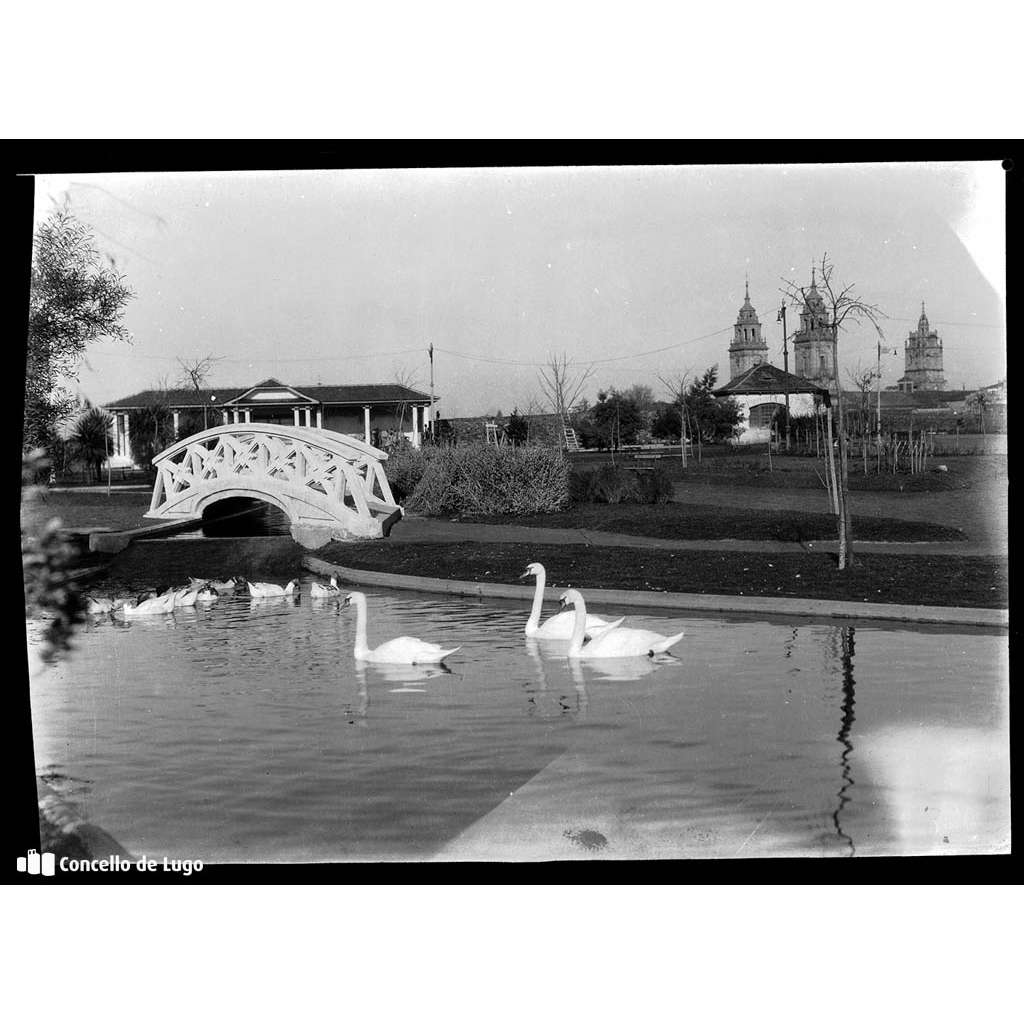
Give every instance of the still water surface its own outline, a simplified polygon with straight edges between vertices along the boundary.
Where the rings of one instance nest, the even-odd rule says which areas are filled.
[[[676,662],[623,661],[571,664],[562,645],[529,641],[523,634],[527,604],[368,590],[371,645],[404,633],[461,647],[445,669],[358,667],[352,657],[355,617],[335,601],[311,602],[306,578],[300,602],[224,598],[213,606],[128,622],[104,617],[82,630],[70,657],[32,680],[34,738],[38,770],[91,821],[111,833],[132,853],[216,862],[814,856],[1006,852],[1009,848],[1008,652],[1006,635],[630,614],[626,624],[672,632],[675,622],[687,631]]]

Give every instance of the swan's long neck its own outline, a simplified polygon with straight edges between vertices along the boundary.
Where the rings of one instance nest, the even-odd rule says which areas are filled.
[[[573,592],[573,600],[575,611],[575,618],[573,631],[568,650],[568,656],[574,657],[579,655],[583,647],[587,614],[583,598],[579,593]]]
[[[366,621],[367,615],[365,598],[361,596],[352,601],[356,608],[356,636],[354,646],[354,655],[358,658],[368,653],[367,632],[367,625]]]
[[[542,607],[546,577],[545,571],[542,567],[536,575],[536,585],[530,617],[527,622],[527,628],[530,629],[536,628],[539,624]]]

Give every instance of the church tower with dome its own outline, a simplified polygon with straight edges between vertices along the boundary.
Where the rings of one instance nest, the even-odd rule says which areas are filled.
[[[943,369],[943,351],[942,342],[936,331],[931,330],[922,301],[922,310],[916,333],[911,331],[905,344],[905,374],[897,381],[897,387],[904,391],[944,391],[946,386]]]
[[[833,354],[832,335],[828,312],[816,286],[815,272],[812,267],[812,283],[804,294],[804,306],[800,313],[800,327],[793,335],[794,365],[794,375],[826,387],[835,394],[837,385]]]
[[[738,317],[734,327],[734,337],[729,348],[730,372],[730,380],[751,369],[758,364],[768,362],[768,347],[761,334],[761,325],[755,310],[750,301],[749,290],[749,281],[746,281],[745,300],[739,311]]]

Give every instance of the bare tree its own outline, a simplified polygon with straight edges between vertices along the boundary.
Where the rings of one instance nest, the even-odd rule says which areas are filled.
[[[687,433],[686,392],[691,383],[690,378],[693,372],[692,367],[672,378],[664,377],[659,374],[658,378],[668,391],[673,401],[680,405],[681,451],[682,468],[687,468],[686,439]]]
[[[544,415],[547,411],[544,404],[534,391],[530,391],[523,401],[515,403],[516,410],[520,410],[519,414],[527,423],[527,434],[526,441],[528,445],[536,432],[536,419]]]
[[[546,368],[539,371],[538,377],[541,390],[559,417],[563,428],[567,427],[569,414],[582,396],[585,385],[595,371],[593,364],[584,370],[573,370],[564,351],[560,356],[556,354],[551,355]]]
[[[197,357],[189,359],[178,358],[178,363],[181,370],[178,380],[179,386],[193,390],[203,407],[203,426],[206,430],[208,426],[207,404],[204,393],[207,389],[209,380],[214,364],[218,359],[209,355],[204,357]]]
[[[985,416],[985,410],[991,403],[989,396],[985,390],[980,390],[969,399],[970,404],[974,406],[977,410],[977,415],[979,415],[982,428],[983,436],[987,436]]]
[[[853,386],[859,393],[859,409],[864,476],[868,474],[868,443],[870,432],[870,412],[871,392],[880,375],[876,369],[863,369],[859,363],[854,370],[847,369],[848,376]]]
[[[838,375],[838,332],[867,320],[873,325],[880,338],[882,334],[879,322],[885,315],[876,305],[865,302],[855,291],[855,285],[841,286],[835,279],[835,268],[826,251],[817,267],[821,277],[818,293],[824,304],[827,320],[826,327],[831,336],[833,378],[831,384],[835,391],[835,412],[837,421],[840,465],[837,492],[839,507],[838,517],[839,567],[842,571],[852,566],[852,518],[849,499],[848,459],[848,443],[842,387]],[[793,301],[807,306],[807,289],[790,280],[783,279],[783,293]],[[834,456],[831,435],[828,441],[830,464],[834,473]],[[826,423],[831,428],[831,416]]]
[[[395,365],[392,369],[392,382],[401,387],[412,390],[418,389],[419,384],[414,371],[408,367]],[[396,403],[395,414],[395,431],[399,434],[404,433],[404,419],[411,403],[403,398]]]

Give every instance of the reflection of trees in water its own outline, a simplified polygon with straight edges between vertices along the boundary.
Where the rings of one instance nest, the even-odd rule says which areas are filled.
[[[840,821],[840,815],[851,798],[846,794],[854,781],[851,774],[850,758],[853,748],[850,735],[855,718],[854,711],[854,694],[855,682],[853,674],[854,643],[855,629],[850,626],[836,628],[836,636],[842,680],[842,695],[840,728],[837,737],[842,749],[840,764],[842,783],[838,793],[838,803],[832,817],[838,837],[848,843],[850,856],[854,856],[855,850],[852,838],[843,832]]]
[[[792,627],[791,634],[784,644],[785,658],[787,659],[791,659],[797,643],[798,633],[798,627]]]

